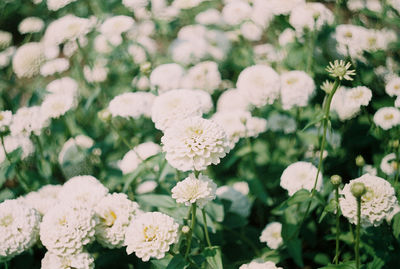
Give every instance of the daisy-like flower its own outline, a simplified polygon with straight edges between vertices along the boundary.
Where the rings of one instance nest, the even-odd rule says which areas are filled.
[[[232,212],[237,214],[242,217],[247,218],[250,214],[251,207],[251,203],[248,197],[244,194],[240,192],[233,187],[227,186],[222,186],[217,189],[216,192],[217,197],[220,199],[226,200],[230,202],[229,212]]]
[[[143,116],[150,117],[151,115],[151,108],[153,104],[155,97],[153,94],[145,92],[127,92],[129,93],[124,93],[113,98],[109,104],[108,109],[111,113],[113,117],[119,116],[127,118],[131,117],[136,119],[143,115]]]
[[[58,203],[58,194],[62,187],[61,185],[45,185],[38,190],[33,192],[31,192],[26,195],[17,199],[28,206],[32,207],[38,211],[42,216],[51,208]]]
[[[108,248],[113,248],[122,247],[125,239],[125,232],[133,217],[135,215],[139,212],[139,204],[128,199],[127,195],[120,193],[112,193],[114,194],[109,194],[98,203],[95,208],[95,212],[98,217],[99,221],[95,229],[96,233],[95,235],[97,240],[104,246]]]
[[[222,93],[218,99],[217,104],[217,111],[224,111],[239,110],[246,111],[249,109],[250,105],[249,100],[248,102],[244,96],[243,96],[239,90],[235,89],[228,89]]]
[[[200,171],[206,169],[209,164],[218,164],[223,157],[230,151],[229,142],[223,128],[211,120],[204,119],[199,117],[191,117],[177,123],[166,130],[161,140],[163,144],[163,149],[166,153],[166,158],[171,166],[182,171],[196,170]]]
[[[334,85],[334,83],[328,80],[327,80],[323,82],[320,88],[324,91],[325,91],[326,94],[330,94],[333,89]]]
[[[165,64],[158,66],[151,72],[150,77],[150,81],[151,87],[158,89],[159,92],[162,93],[170,90],[179,88],[182,82],[184,76],[184,72],[183,68],[179,65],[175,63],[171,63],[169,64]]]
[[[277,267],[276,264],[270,261],[265,262],[261,261],[253,261],[248,264],[244,264],[239,267],[239,269],[276,269],[284,269],[281,267]]]
[[[45,117],[50,118],[58,118],[63,115],[68,111],[75,107],[75,100],[74,96],[67,94],[48,94],[43,101],[42,105],[41,106],[42,113]]]
[[[140,258],[144,261],[148,261],[152,257],[159,259],[163,258],[168,250],[169,252],[170,245],[176,243],[178,239],[178,223],[176,223],[174,219],[169,216],[159,212],[150,212],[141,214],[135,217],[130,224],[126,232],[125,239],[126,250],[128,255],[135,251],[136,256]]]
[[[4,49],[10,46],[10,45],[12,41],[12,34],[8,32],[0,30],[0,49]]]
[[[16,75],[20,78],[27,77],[25,78],[30,78],[38,74],[39,74],[40,68],[44,60],[44,49],[42,44],[37,42],[29,42],[31,43],[26,43],[17,49],[16,53],[13,57],[12,63],[13,69]]]
[[[6,200],[0,204],[0,257],[5,257],[10,258],[23,252],[35,244],[38,238],[39,231],[40,215],[36,210],[24,204],[17,200]]]
[[[341,192],[342,197],[339,200],[342,213],[348,219],[350,223],[355,224],[357,223],[357,203],[356,199],[351,191],[353,184],[364,184],[366,191],[361,197],[361,225],[364,227],[375,226],[379,226],[385,219],[390,220],[398,210],[399,205],[396,197],[394,188],[392,187],[390,183],[382,178],[368,174],[366,174],[358,178],[352,180],[347,184],[346,184]]]
[[[41,32],[44,27],[44,23],[42,19],[37,17],[27,17],[23,21],[22,20],[18,26],[18,30],[21,34],[34,33]]]
[[[302,71],[290,71],[282,74],[281,77],[281,98],[283,109],[288,110],[294,107],[302,107],[307,106],[309,100],[313,94],[315,90],[315,84],[312,78],[306,73]]]
[[[385,174],[389,176],[394,175],[394,174],[397,170],[399,164],[396,161],[396,155],[395,153],[391,153],[387,155],[381,160],[380,167],[380,168]]]
[[[72,268],[77,269],[94,269],[95,264],[94,259],[89,253],[83,252],[67,256],[59,256],[51,252],[47,252],[41,262],[41,269],[68,269]]]
[[[311,191],[314,185],[315,180],[317,175],[317,169],[312,163],[300,161],[292,164],[287,167],[283,172],[280,181],[280,186],[288,191],[289,196],[291,196],[296,192],[301,189],[305,189]],[[322,176],[319,172],[316,188],[319,192],[322,188]]]
[[[400,77],[395,77],[391,79],[390,80],[386,85],[385,89],[386,93],[390,96],[400,96]]]
[[[60,203],[49,210],[44,216],[40,226],[40,239],[44,246],[51,252],[60,256],[67,256],[79,253],[81,252],[84,245],[86,245],[94,240],[95,228],[97,221],[94,211],[76,202],[67,204]]]
[[[265,242],[269,248],[273,249],[277,249],[283,243],[283,239],[281,235],[282,228],[282,224],[278,222],[272,222],[267,225],[263,230],[260,237],[260,242]]]
[[[53,75],[57,73],[61,73],[69,69],[69,62],[67,59],[63,58],[57,58],[49,61],[48,61],[42,65],[40,69],[40,73],[41,75],[46,77],[47,76]]]
[[[118,162],[118,166],[124,174],[130,173],[132,172],[146,159],[156,155],[161,151],[161,147],[157,144],[153,142],[146,142],[141,144],[140,144],[135,147],[131,150],[126,153],[121,161]]]
[[[349,70],[350,66],[351,68],[351,64],[350,62],[346,62],[342,60],[335,60],[334,63],[330,62],[328,68],[327,66],[326,70],[332,77],[337,78],[340,80],[352,80],[354,79],[350,77],[356,75],[355,70]]]
[[[394,107],[384,107],[379,109],[378,109],[373,118],[375,124],[380,127],[384,130],[388,130],[400,124],[400,110]]]
[[[187,207],[195,203],[199,208],[203,208],[209,201],[215,199],[217,186],[210,178],[200,173],[197,178],[193,172],[187,178],[182,181],[178,182],[176,186],[172,190],[172,198],[176,199],[177,203],[184,203]]]
[[[8,110],[4,111],[0,111],[0,132],[5,130],[10,124],[12,120],[12,112]]]

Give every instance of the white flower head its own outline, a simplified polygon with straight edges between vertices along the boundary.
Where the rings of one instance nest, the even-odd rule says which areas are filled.
[[[197,64],[189,69],[187,73],[182,82],[182,86],[185,88],[194,89],[200,89],[208,92],[211,94],[216,90],[221,82],[221,76],[216,63],[211,61],[206,61]]]
[[[17,200],[6,200],[0,204],[0,256],[10,258],[23,252],[35,244],[38,238],[39,231],[40,215],[36,210],[24,204]]]
[[[170,90],[179,88],[182,82],[183,76],[184,76],[184,72],[183,68],[179,65],[175,63],[171,63],[169,64],[165,64],[158,66],[151,72],[150,77],[150,83],[152,88],[157,88],[160,93],[162,93]]]
[[[13,69],[16,75],[20,78],[27,77],[25,78],[30,78],[38,74],[40,70],[41,65],[45,59],[43,45],[37,42],[29,42],[31,43],[26,43],[17,49],[16,53],[13,57],[12,63]]]
[[[400,96],[400,77],[394,77],[387,83],[385,89],[386,93],[390,96]]]
[[[196,170],[200,171],[206,169],[209,164],[218,164],[223,157],[230,151],[229,142],[223,128],[211,120],[204,119],[199,117],[191,117],[177,123],[166,130],[161,140],[163,144],[163,149],[166,153],[166,158],[171,166],[182,171]]]
[[[281,74],[281,98],[283,109],[287,110],[296,107],[303,107],[307,106],[310,99],[315,91],[315,84],[312,78],[306,73],[302,71],[291,71]]]
[[[337,113],[339,117],[342,121],[350,119],[356,116],[360,111],[362,106],[367,106],[372,98],[372,92],[369,88],[362,86],[357,87],[353,88],[340,87],[337,91],[333,97],[331,105],[331,109]]]
[[[55,94],[61,94],[70,95],[76,97],[78,94],[78,83],[73,79],[69,77],[65,77],[58,79],[54,80],[51,82],[46,86],[46,90],[50,93]]]
[[[31,192],[24,196],[20,198],[19,199],[28,206],[32,207],[38,211],[42,216],[51,208],[58,203],[58,194],[60,190],[63,187],[60,185],[45,185],[38,190],[33,192]]]
[[[125,232],[133,217],[135,215],[139,212],[139,205],[135,202],[129,200],[126,194],[120,193],[113,193],[106,196],[96,205],[95,212],[98,217],[99,221],[95,228],[96,233],[95,236],[99,243],[108,248],[117,248],[122,247],[125,239]]]
[[[216,193],[218,198],[221,199],[229,201],[231,203],[229,209],[229,211],[237,214],[245,218],[247,218],[250,214],[251,207],[251,203],[248,197],[237,190],[233,187],[227,186],[222,186],[217,189]]]
[[[306,4],[296,6],[291,12],[289,19],[290,24],[295,28],[298,33],[303,33],[303,29],[307,29],[311,31],[317,31],[321,29],[323,25],[333,23],[334,19],[333,13],[321,3],[304,3]]]
[[[118,166],[123,173],[124,174],[130,173],[132,172],[146,159],[156,155],[161,151],[161,147],[157,144],[153,142],[147,142],[140,144],[135,147],[131,150],[126,153],[121,161],[118,162]]]
[[[253,41],[258,41],[261,39],[263,32],[263,28],[258,25],[250,21],[246,21],[241,25],[240,30],[242,36],[248,40]]]
[[[217,102],[217,111],[225,111],[238,110],[247,111],[249,108],[250,104],[247,100],[244,95],[242,95],[240,91],[236,89],[228,89],[221,94]]]
[[[384,107],[379,109],[378,109],[373,118],[375,124],[380,127],[384,130],[388,130],[400,124],[400,110],[394,107]]]
[[[135,192],[137,194],[143,194],[152,192],[157,188],[158,184],[156,181],[150,180],[148,180],[141,183],[136,187]]]
[[[67,203],[69,204],[60,203],[50,209],[44,216],[40,226],[40,239],[44,246],[51,252],[60,256],[68,256],[81,252],[84,245],[86,245],[94,240],[95,228],[97,223],[97,219],[93,210],[77,202]]]
[[[273,249],[277,249],[283,243],[283,239],[281,235],[282,228],[282,224],[278,222],[272,222],[267,225],[263,230],[260,237],[260,242],[265,242],[269,248]]]
[[[253,261],[248,264],[244,264],[239,267],[239,269],[284,269],[281,267],[277,267],[276,264],[270,261],[265,262],[261,261]]]
[[[194,173],[192,173],[182,181],[178,182],[176,186],[172,190],[172,198],[176,199],[177,203],[184,203],[187,207],[195,203],[199,208],[203,208],[209,201],[215,199],[217,186],[210,178],[205,175],[201,174],[201,173],[196,177]]]
[[[396,161],[396,155],[395,153],[391,153],[387,155],[381,160],[380,167],[380,168],[386,175],[390,176],[394,175],[397,170],[397,166],[399,165]]]
[[[25,135],[29,135],[32,133],[38,135],[41,133],[42,129],[48,126],[50,122],[49,121],[47,115],[44,114],[42,109],[38,106],[34,106],[30,107],[22,107],[17,110],[13,117],[10,127],[11,134],[14,136]]]
[[[361,196],[361,225],[364,227],[375,226],[379,226],[385,219],[389,219],[393,216],[393,212],[397,209],[399,205],[396,197],[394,189],[391,184],[382,178],[368,174],[366,174],[358,178],[352,180],[347,184],[346,184],[341,192],[340,205],[342,213],[349,221],[350,223],[355,224],[357,223],[357,200],[351,192],[351,186],[355,183],[363,183],[366,189],[366,193]]]
[[[232,1],[225,5],[222,11],[222,16],[224,21],[229,25],[237,25],[244,21],[245,20],[250,18],[252,10],[251,6],[246,2],[248,1],[238,0],[234,0],[236,1]]]
[[[75,0],[47,0],[47,5],[48,9],[52,11],[56,11],[62,8],[71,3],[77,1]]]
[[[271,104],[278,98],[280,89],[280,78],[278,74],[270,67],[266,65],[255,65],[246,68],[240,73],[237,82],[237,87],[241,94],[247,98],[249,102],[257,107],[261,107],[267,104]]]
[[[19,148],[21,148],[22,152],[21,159],[24,159],[31,155],[34,151],[34,146],[32,142],[29,137],[23,135],[19,135],[13,136],[14,135],[9,135],[4,138],[4,142],[6,153],[10,153]],[[5,153],[3,147],[0,147],[0,165],[6,158]]]
[[[28,17],[23,20],[22,20],[18,26],[18,30],[21,34],[34,33],[41,32],[44,27],[44,23],[42,19],[37,17]]]
[[[68,269],[72,268],[77,269],[94,269],[95,264],[94,259],[90,254],[85,252],[81,252],[76,254],[65,256],[59,256],[49,251],[45,255],[41,262],[41,269]]]
[[[8,32],[0,30],[0,49],[4,49],[10,46],[10,45],[12,41],[12,34]]]
[[[63,115],[68,111],[74,108],[76,104],[76,101],[73,95],[67,94],[48,94],[43,101],[41,107],[42,112],[41,113],[47,118],[58,118]]]
[[[288,191],[289,196],[292,196],[296,192],[301,189],[305,189],[311,191],[314,185],[315,180],[317,175],[317,168],[312,164],[308,162],[300,161],[301,162],[296,162],[288,166],[283,172],[281,176],[280,182],[280,186]],[[322,176],[319,172],[316,188],[317,191],[320,191],[322,188]]]
[[[178,239],[178,223],[176,223],[174,219],[160,212],[147,212],[134,217],[127,230],[125,237],[125,244],[128,248],[126,250],[128,254],[135,252],[136,256],[140,258],[144,261],[148,261],[152,257],[159,259],[163,258],[170,247],[170,245],[176,243]]]
[[[5,130],[9,126],[12,121],[12,112],[8,110],[4,111],[0,111],[0,132]]]
[[[132,17],[121,15],[119,15],[106,19],[100,27],[100,32],[108,38],[111,39],[115,36],[119,36],[123,33],[128,31],[133,27],[134,23],[134,19]]]
[[[40,70],[40,74],[45,77],[48,76],[53,75],[57,73],[61,73],[65,71],[70,67],[69,62],[67,59],[63,58],[57,58],[48,61],[41,66]]]
[[[151,108],[153,104],[155,97],[153,94],[145,92],[127,92],[129,93],[124,93],[113,98],[109,104],[108,109],[111,113],[113,117],[119,116],[127,118],[131,117],[135,119],[139,118],[141,116],[151,117]]]

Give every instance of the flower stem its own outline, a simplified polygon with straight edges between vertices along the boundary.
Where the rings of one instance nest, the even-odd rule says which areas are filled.
[[[338,264],[339,262],[339,246],[340,228],[340,214],[339,209],[340,211],[339,202],[339,185],[338,185],[336,186],[335,187],[335,192],[336,210],[336,243],[335,256],[334,260],[335,264]]]
[[[39,153],[41,159],[43,160],[45,159],[43,151],[43,148],[39,138],[37,135],[32,135],[32,136],[35,141],[35,142],[37,145]]]
[[[360,269],[360,260],[359,253],[360,235],[360,228],[361,210],[361,197],[357,197],[357,217],[356,236],[355,249],[356,267],[358,269]]]
[[[111,121],[110,125],[112,130],[116,133],[117,133],[117,134],[121,140],[129,149],[130,150],[134,148],[130,145],[130,144],[126,139],[114,125]]]
[[[308,33],[309,42],[309,47],[307,63],[306,70],[307,73],[312,75],[313,73],[311,70],[313,63],[313,57],[315,46],[315,44],[316,34],[314,30],[313,30]]]
[[[396,167],[395,178],[394,185],[395,189],[397,189],[397,185],[399,177],[400,171],[400,147],[399,145],[396,153]]]
[[[185,255],[185,260],[187,259],[189,252],[190,252],[192,239],[194,227],[195,227],[196,219],[196,205],[195,203],[191,205],[192,217],[190,229],[188,236],[188,241],[186,250]]]
[[[206,215],[204,208],[203,207],[202,211],[204,226],[204,230],[206,239],[208,246],[208,247],[212,247],[212,245],[210,241],[208,230]]]

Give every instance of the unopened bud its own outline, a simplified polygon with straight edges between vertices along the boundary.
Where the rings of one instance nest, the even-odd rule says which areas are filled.
[[[187,234],[190,230],[189,226],[186,225],[182,227],[182,233]]]
[[[333,185],[336,186],[340,185],[342,181],[342,180],[341,176],[337,175],[332,175],[334,176],[331,176],[330,180]]]
[[[399,140],[395,140],[393,141],[392,142],[392,147],[394,148],[398,148],[399,146]]]
[[[98,116],[100,119],[101,120],[105,122],[109,122],[111,120],[111,116],[112,116],[108,109],[104,109],[98,112]]]
[[[354,197],[359,198],[366,193],[366,188],[364,184],[365,183],[360,182],[356,182],[352,184],[350,190]]]
[[[365,161],[363,157],[360,155],[358,155],[355,160],[357,166],[361,167],[365,165]]]
[[[147,62],[145,62],[140,65],[140,72],[144,74],[146,74],[150,73],[151,69],[151,63],[146,61]]]

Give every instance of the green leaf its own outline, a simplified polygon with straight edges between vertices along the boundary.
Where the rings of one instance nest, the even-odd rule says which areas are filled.
[[[126,193],[129,187],[136,178],[144,171],[145,167],[145,166],[142,162],[131,174],[128,179],[125,183],[123,188],[123,192]]]
[[[399,241],[400,237],[400,213],[397,213],[393,218],[393,234]]]
[[[316,116],[314,121],[309,122],[301,131],[302,132],[303,132],[310,127],[316,124],[324,119],[324,114],[322,113]]]
[[[206,210],[207,214],[211,216],[214,221],[221,222],[224,220],[224,207],[221,203],[213,202],[209,202],[205,207],[205,212]]]
[[[172,255],[167,253],[164,258],[156,260],[155,259],[151,259],[150,261],[156,268],[163,269],[167,268],[167,267],[170,263],[173,258]]]
[[[174,208],[178,206],[175,202],[175,200],[168,195],[150,194],[146,194],[144,195],[140,195],[136,196],[137,201],[141,204],[144,204],[149,206],[165,208]]]
[[[221,251],[219,247],[218,246],[214,246],[212,247],[208,247],[204,249],[204,254],[206,258],[206,260],[211,269],[223,269],[223,267],[221,255]]]
[[[298,266],[300,267],[304,267],[304,265],[302,257],[302,247],[301,240],[297,238],[287,241],[286,243],[288,250],[289,254],[293,259]]]
[[[325,216],[329,213],[334,213],[336,209],[336,201],[333,199],[331,199],[328,204],[324,209],[322,213],[318,222],[321,223]]]
[[[176,254],[169,263],[167,267],[165,268],[168,269],[183,268],[187,268],[187,266],[185,266],[185,262],[184,257],[180,254]]]
[[[324,267],[320,267],[319,269],[356,269],[356,265],[355,261],[348,261],[350,262],[341,263],[337,265],[331,264],[330,264]]]

